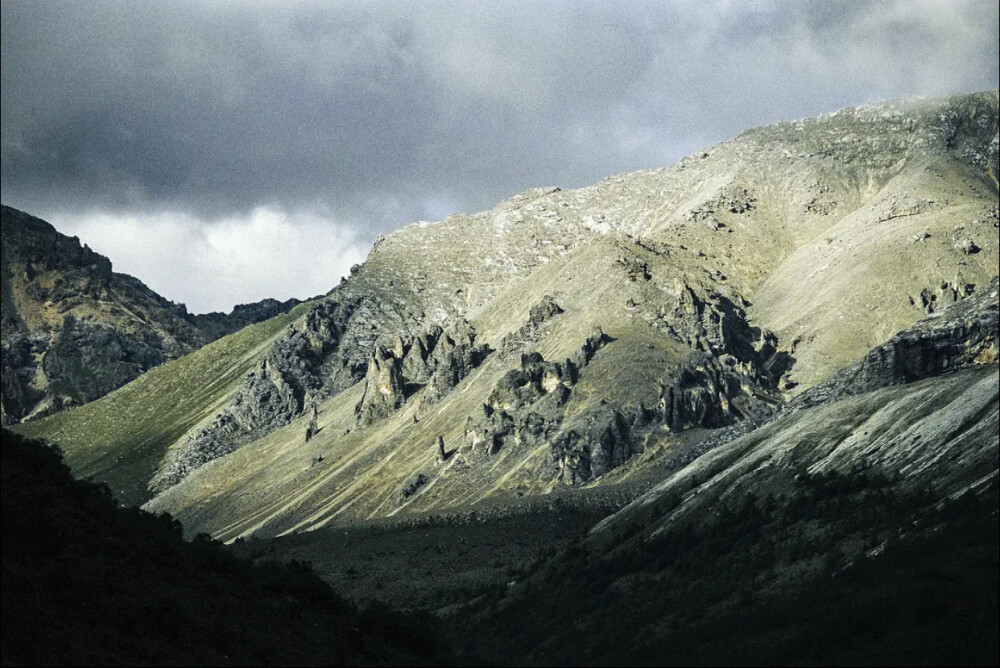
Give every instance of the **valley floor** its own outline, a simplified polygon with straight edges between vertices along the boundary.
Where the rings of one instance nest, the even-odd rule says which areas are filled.
[[[498,593],[522,578],[535,565],[579,541],[592,526],[639,495],[643,488],[630,485],[572,490],[548,499],[531,499],[519,504],[481,504],[464,512],[434,513],[413,517],[335,525],[318,530],[274,538],[239,540],[229,546],[238,555],[260,561],[273,560],[310,562],[314,571],[342,595],[357,602],[376,601],[403,610],[421,610],[446,614],[487,593]]]

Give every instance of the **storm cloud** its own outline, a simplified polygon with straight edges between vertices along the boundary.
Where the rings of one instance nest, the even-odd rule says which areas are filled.
[[[137,275],[165,295],[199,311],[267,297],[308,296],[329,289],[367,250],[375,236],[419,219],[437,220],[453,212],[481,210],[529,186],[585,186],[613,173],[662,166],[748,127],[892,97],[972,91],[997,86],[998,16],[996,2],[629,2],[411,2],[5,2],[2,16],[2,191],[4,203],[40,216],[113,258],[117,269]]]

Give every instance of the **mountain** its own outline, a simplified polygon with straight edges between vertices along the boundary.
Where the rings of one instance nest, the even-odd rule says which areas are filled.
[[[112,271],[111,261],[72,238],[61,234],[45,221],[4,205],[0,210],[2,226],[2,316],[2,404],[4,424],[33,419],[94,400],[123,385],[153,367],[182,356],[219,337],[291,309],[300,302],[267,300],[254,304],[237,306],[231,314],[190,315],[184,306],[166,300],[133,277]]]
[[[60,442],[72,467],[100,479],[110,479],[138,458],[146,463],[129,487],[149,490],[129,499],[174,513],[189,527],[229,539],[253,533],[274,534],[312,529],[340,519],[362,519],[466,506],[490,499],[532,497],[566,487],[652,484],[666,464],[697,453],[704,430],[749,428],[794,395],[825,380],[917,319],[982,290],[997,271],[997,92],[939,99],[885,103],[752,130],[668,168],[613,177],[583,190],[529,190],[483,213],[412,225],[378,241],[365,264],[264,349],[264,329],[253,363],[242,345],[233,348],[247,372],[240,382],[200,404],[186,431],[156,432],[156,450],[95,452],[92,443],[149,442],[149,415],[167,415],[181,398],[161,391],[143,411],[122,410],[148,384],[140,382],[65,419],[39,423],[29,432]],[[164,367],[163,382],[183,383],[191,394],[201,393],[214,375],[195,363]]]
[[[236,305],[228,314],[220,312],[212,312],[204,314],[189,314],[187,319],[206,335],[207,341],[213,341],[238,331],[250,325],[258,323],[288,312],[304,301],[294,298],[283,301],[268,298],[257,302]]]
[[[996,644],[959,645],[995,631],[998,444],[998,91],[882,103],[755,129],[666,168],[616,176],[581,190],[528,190],[484,212],[411,225],[377,241],[367,260],[329,294],[158,367],[107,397],[17,429],[60,445],[74,473],[108,482],[118,500],[177,517],[191,536],[204,531],[253,555],[317,555],[317,572],[356,597],[372,597],[408,607],[434,606],[461,652],[500,663],[909,662],[923,650],[932,664],[953,656],[973,664],[996,656]],[[594,526],[579,541],[550,528],[563,519]],[[858,624],[834,628],[809,599]]]

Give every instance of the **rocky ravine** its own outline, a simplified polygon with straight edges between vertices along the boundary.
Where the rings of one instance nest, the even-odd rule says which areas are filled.
[[[268,300],[236,307],[232,313],[189,314],[183,304],[170,303],[133,277],[113,272],[111,261],[75,239],[61,234],[45,221],[3,205],[2,215],[2,364],[3,380],[1,404],[4,425],[34,419],[92,401],[123,385],[153,367],[176,358],[243,327],[290,310],[300,302]]]
[[[997,91],[971,95],[880,104],[753,130],[664,169],[617,176],[580,190],[541,189],[524,192],[485,212],[411,225],[377,242],[366,263],[288,329],[213,413],[161,451],[158,473],[150,479],[150,508],[176,513],[193,531],[208,530],[224,538],[297,532],[344,520],[440,510],[490,500],[547,494],[555,489],[650,479],[665,460],[699,452],[697,442],[730,425],[760,425],[781,404],[822,383],[923,316],[982,293],[997,264]]]

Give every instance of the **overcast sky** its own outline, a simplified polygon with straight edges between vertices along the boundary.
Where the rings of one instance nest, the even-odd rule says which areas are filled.
[[[158,292],[201,313],[267,297],[311,296],[331,289],[352,264],[363,260],[375,236],[417,220],[436,220],[456,211],[480,211],[525,188],[540,186],[580,187],[617,173],[661,166],[749,127],[892,97],[975,91],[998,85],[998,13],[996,1],[802,2],[468,2],[84,2],[2,1],[2,202],[43,218],[113,259],[116,270],[136,275]]]

